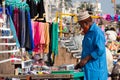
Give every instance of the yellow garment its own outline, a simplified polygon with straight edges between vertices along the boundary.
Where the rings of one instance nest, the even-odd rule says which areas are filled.
[[[50,39],[49,34],[49,23],[45,23],[45,27],[44,25],[45,29],[44,27],[45,32],[45,36],[44,34],[45,40],[45,44],[44,53],[48,53],[49,51],[49,44],[50,40],[49,37]]]

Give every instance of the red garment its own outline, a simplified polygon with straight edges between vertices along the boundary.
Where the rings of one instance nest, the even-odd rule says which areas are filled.
[[[15,8],[14,11],[14,15],[13,20],[16,31],[18,39],[19,37],[19,32],[20,34],[19,29],[19,12],[18,8]]]

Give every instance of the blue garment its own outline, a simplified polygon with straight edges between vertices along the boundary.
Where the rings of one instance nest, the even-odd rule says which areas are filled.
[[[34,43],[33,36],[32,27],[31,21],[30,17],[31,19],[29,10],[26,10],[26,39],[25,46],[26,50],[32,51],[34,48]]]
[[[107,80],[108,73],[107,68],[106,56],[105,43],[105,38],[104,34],[98,26],[97,26],[94,22],[88,31],[85,35],[83,40],[82,45],[83,50],[82,51],[82,55],[81,57],[82,59],[89,55],[93,56],[92,57],[92,59],[88,61],[86,65],[84,67],[85,76],[84,74],[84,80]]]
[[[7,7],[9,11],[9,13],[12,19],[13,19],[13,12],[14,8],[10,5],[8,6]]]
[[[33,37],[32,26],[30,13],[31,12],[27,11],[28,13],[28,24],[29,22],[28,26],[29,24],[30,36],[31,46],[31,50],[35,49],[34,48],[34,42]]]

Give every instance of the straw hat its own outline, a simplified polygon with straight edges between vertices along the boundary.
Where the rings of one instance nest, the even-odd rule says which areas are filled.
[[[86,19],[91,16],[89,15],[88,11],[80,11],[77,17],[78,17],[78,21],[81,21]]]

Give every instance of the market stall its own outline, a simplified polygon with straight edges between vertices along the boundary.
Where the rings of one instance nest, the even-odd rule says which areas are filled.
[[[0,56],[0,75],[1,79],[0,80],[8,78],[8,79],[15,78],[22,80],[26,80],[47,79],[54,79],[83,80],[84,74],[85,73],[81,70],[76,71],[74,68],[75,64],[80,61],[81,57],[82,45],[83,35],[79,34],[81,33],[79,25],[75,22],[77,22],[77,16],[76,14],[72,14],[56,13],[56,20],[51,22],[46,22],[46,19],[44,7],[43,0],[6,0],[6,2],[3,1],[1,4],[4,7],[0,7]],[[113,16],[109,15],[103,16],[105,17],[98,15],[100,16],[91,16],[94,20],[101,28],[104,32],[105,32],[108,26],[109,29],[114,26],[117,26],[118,32],[120,28],[119,28],[117,24],[120,20],[120,16],[118,15]],[[117,39],[112,41],[108,40],[107,41],[106,46],[112,53],[112,55],[114,59],[115,64],[120,55],[119,53],[120,47],[120,39],[115,38]],[[66,16],[71,16],[67,19]],[[118,22],[114,25],[113,22]],[[120,34],[120,33],[118,33],[118,36],[119,38]],[[107,34],[112,32],[106,32]]]
[[[44,7],[43,5],[42,7],[43,8],[40,12],[38,7],[41,7],[43,4],[43,0],[40,0],[40,3],[39,1],[34,4],[31,3],[32,0],[26,0],[26,2],[18,0],[6,0],[5,2],[3,1],[1,5],[4,5],[4,7],[0,7],[1,16],[0,17],[1,21],[0,22],[0,37],[0,47],[1,45],[0,49],[0,75],[0,80],[5,79],[9,79],[16,78],[21,80],[42,79],[76,79],[81,80],[82,77],[83,79],[84,73],[81,71],[74,71],[74,64],[76,64],[78,60],[77,59],[72,57],[71,53],[67,51],[67,49],[60,46],[59,38],[58,29],[59,26],[57,22],[52,22],[52,24],[48,22],[45,21],[44,11]],[[34,11],[30,11],[33,10],[33,6],[36,10]],[[40,14],[39,15],[39,16],[36,15]]]

